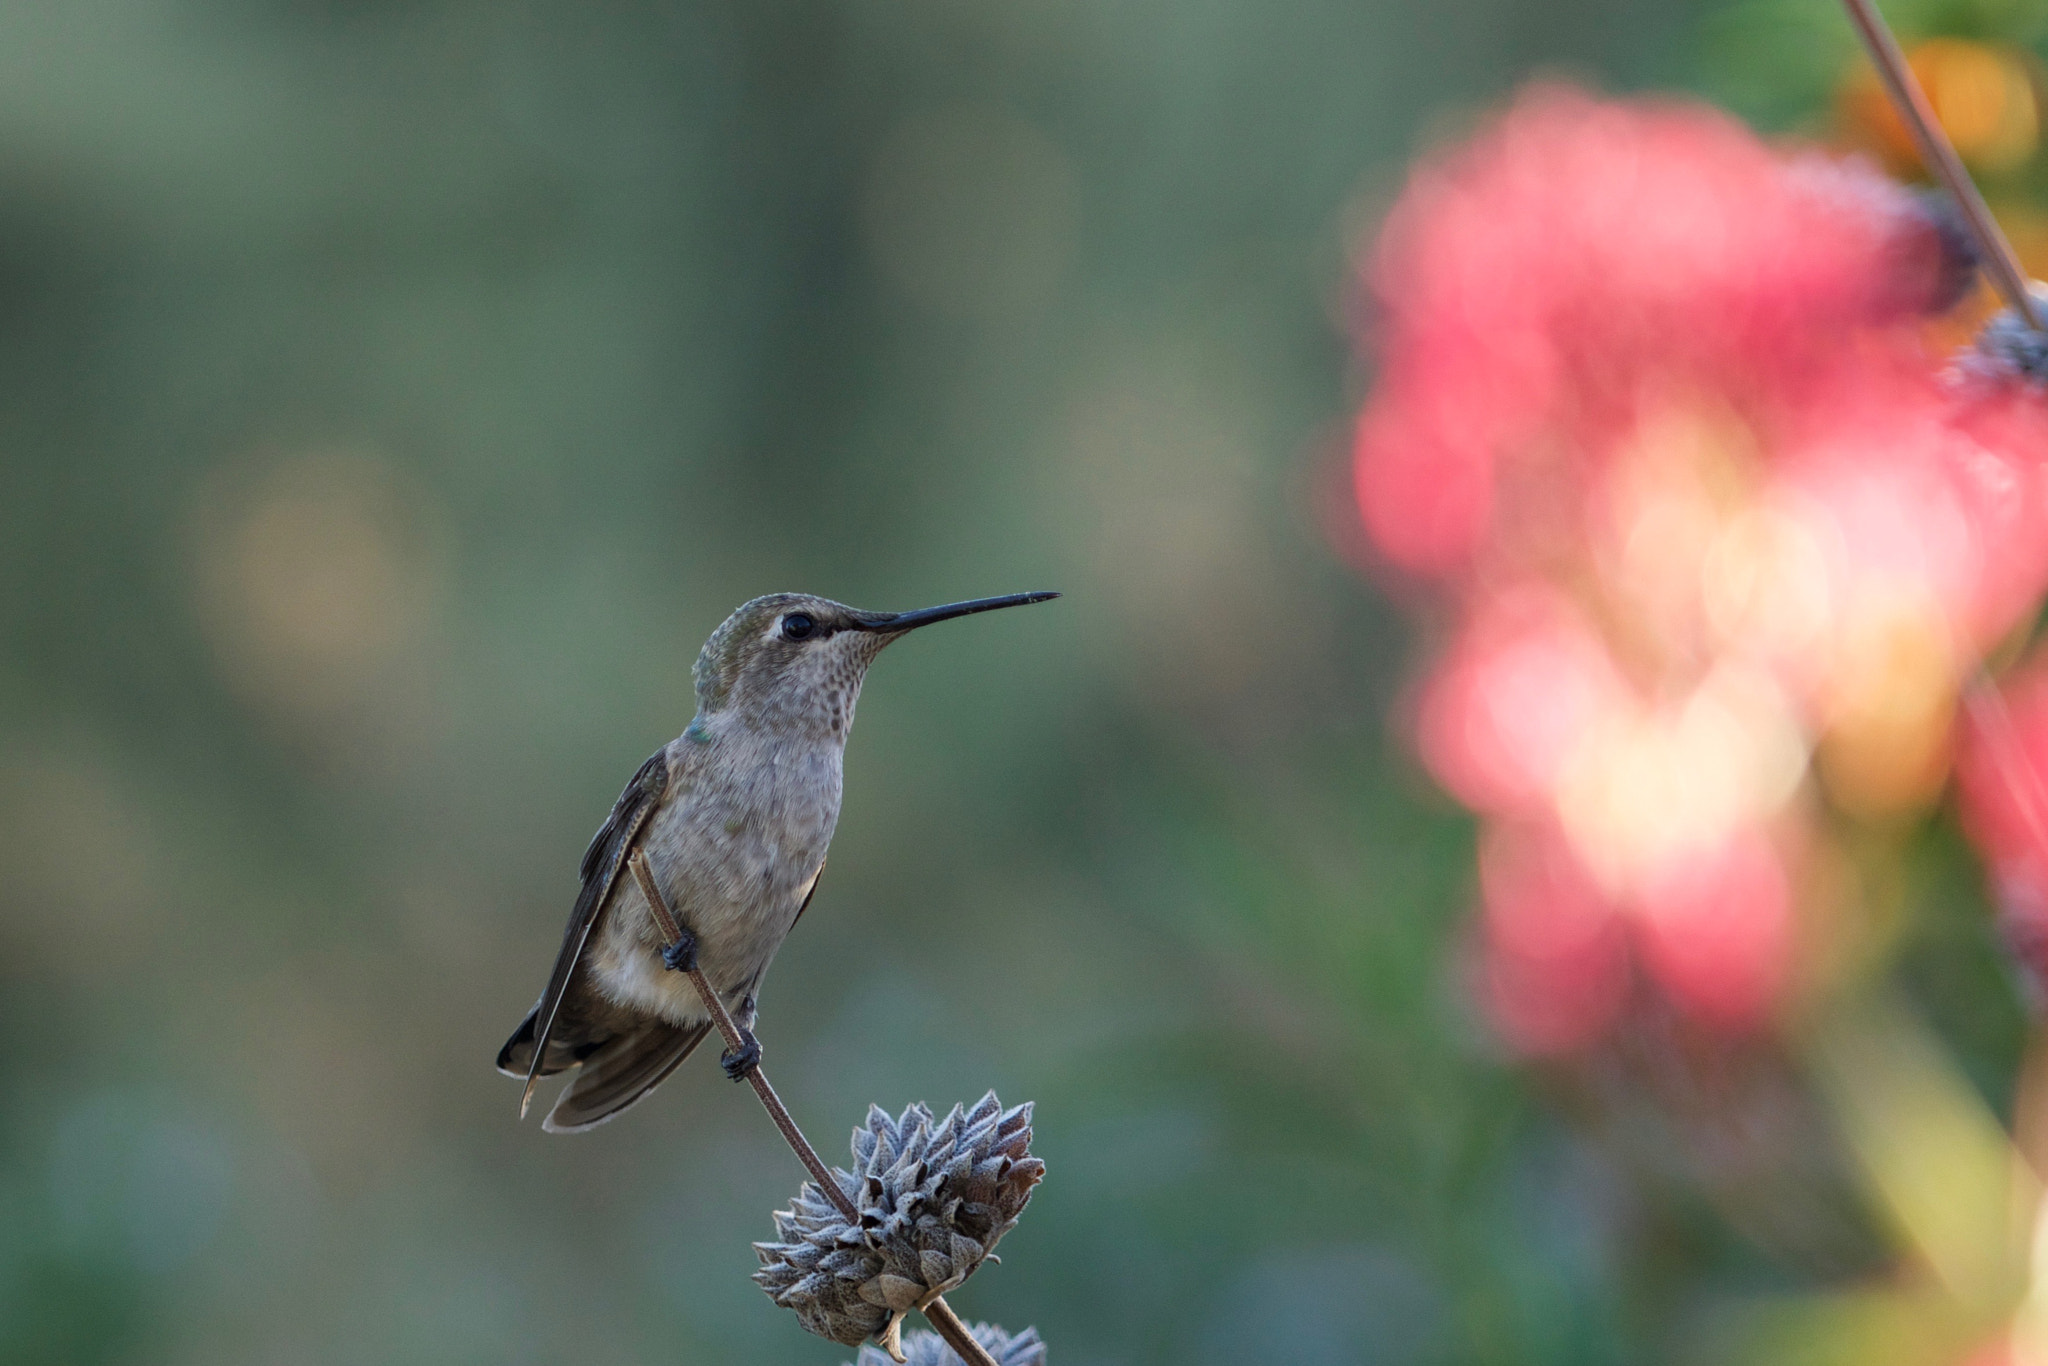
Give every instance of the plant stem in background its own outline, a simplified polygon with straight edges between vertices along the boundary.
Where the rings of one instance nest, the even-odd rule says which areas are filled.
[[[1944,184],[1957,202],[1983,254],[1985,268],[1998,292],[2032,329],[2042,331],[2042,323],[2016,255],[1937,118],[1892,31],[1871,0],[1844,0],[1845,6],[1897,110],[1909,128],[1927,169]]]
[[[850,1223],[859,1224],[859,1211],[803,1134],[757,1064],[746,1075],[756,1094],[788,1146],[811,1175],[816,1185]],[[942,1297],[935,1295],[919,1309],[943,1339],[968,1366],[999,1366],[974,1337]],[[658,923],[672,944],[681,941],[684,933],[648,867],[644,852],[635,848],[629,858],[629,866]],[[743,1037],[735,1021],[702,971],[695,963],[685,970],[730,1050],[737,1051],[743,1047]],[[900,1361],[900,1348],[891,1352]]]
[[[973,1366],[981,1366],[985,1362],[995,1366],[992,1357],[975,1339],[964,1324],[941,1296],[936,1296],[922,1311],[932,1326],[962,1360]]]

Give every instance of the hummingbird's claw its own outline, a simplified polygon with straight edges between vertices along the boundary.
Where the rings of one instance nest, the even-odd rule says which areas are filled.
[[[720,1064],[727,1076],[735,1082],[743,1080],[759,1066],[762,1054],[761,1045],[751,1031],[741,1029],[742,1044],[737,1051],[728,1050],[721,1055]]]
[[[689,972],[696,968],[698,947],[696,936],[685,926],[681,931],[681,937],[663,949],[661,955],[663,963],[672,971]]]

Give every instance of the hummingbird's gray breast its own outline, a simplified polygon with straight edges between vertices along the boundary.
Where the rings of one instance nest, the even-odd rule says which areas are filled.
[[[700,965],[721,994],[737,995],[753,991],[794,922],[822,867],[840,808],[843,750],[839,743],[727,733],[708,743],[684,736],[669,747],[671,771],[678,775],[668,801],[650,817],[640,842],[679,922],[697,936]],[[620,1004],[649,1010],[682,1024],[705,1018],[689,981],[660,962],[661,936],[636,885],[621,879],[598,935],[590,966],[600,991]]]

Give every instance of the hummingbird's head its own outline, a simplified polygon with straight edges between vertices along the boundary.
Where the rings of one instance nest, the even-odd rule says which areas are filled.
[[[967,601],[908,612],[868,612],[813,595],[784,593],[761,596],[736,609],[706,642],[693,669],[700,715],[735,712],[775,729],[813,729],[844,739],[867,667],[882,649],[911,630],[955,617],[1056,598],[1057,592],[1034,592]]]

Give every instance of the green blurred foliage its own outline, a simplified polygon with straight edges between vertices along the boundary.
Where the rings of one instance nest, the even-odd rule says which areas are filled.
[[[1844,18],[1841,0],[1732,0],[1705,13],[1700,26],[1698,72],[1703,92],[1760,128],[1816,130],[1845,72],[1862,57],[1856,37]],[[1938,35],[2037,48],[2048,33],[2048,7],[2039,0],[1888,0],[1880,10],[1904,44]]]
[[[830,875],[765,991],[762,1034],[775,1080],[828,1151],[872,1102],[1034,1099],[1049,1180],[995,1268],[955,1297],[964,1314],[1041,1327],[1060,1366],[1154,1362],[1601,1363],[1672,1359],[1710,1303],[1799,1284],[1678,1183],[1644,1182],[1500,1064],[1458,981],[1471,835],[1388,738],[1410,644],[1400,616],[1342,556],[1341,436],[1360,388],[1343,328],[1346,260],[1417,147],[1540,69],[1630,89],[1694,72],[1690,7],[1531,0],[640,4],[94,0],[0,6],[0,1017],[0,1361],[30,1363],[836,1362],[745,1279],[799,1173],[745,1095],[696,1065],[626,1119],[584,1139],[543,1138],[488,1062],[541,985],[586,839],[627,773],[688,719],[688,661],[727,609],[757,592],[798,587],[881,608],[1041,586],[1067,590],[1060,605],[955,625],[892,650],[869,680]],[[2018,1025],[1976,918],[1933,926],[1925,989],[1986,1078],[2009,1076]],[[1783,99],[1801,101],[1843,43],[1811,3],[1785,15]],[[1952,847],[1934,901],[1975,897]]]

